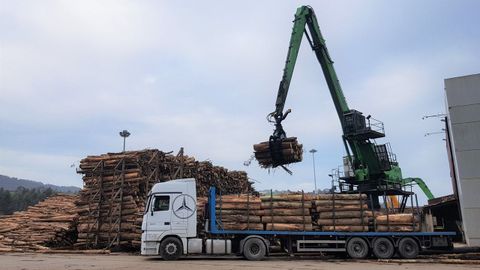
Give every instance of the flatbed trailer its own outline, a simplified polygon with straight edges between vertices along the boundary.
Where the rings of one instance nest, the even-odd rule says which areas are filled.
[[[219,227],[216,212],[216,206],[217,196],[215,187],[210,187],[208,199],[205,224],[202,229],[197,228],[196,204],[197,204],[195,179],[181,179],[155,184],[148,198],[142,225],[142,239],[141,255],[158,255],[167,260],[176,259],[181,256],[212,255],[220,256],[230,254],[242,255],[249,260],[261,260],[267,256],[276,252],[281,251],[290,255],[305,253],[347,253],[351,258],[360,259],[366,258],[372,253],[378,258],[390,258],[397,254],[403,258],[415,258],[420,252],[430,250],[447,250],[453,248],[452,239],[456,232],[346,232],[263,230],[227,230]]]
[[[457,233],[453,232],[332,232],[310,231],[287,231],[265,230],[226,230],[218,228],[216,214],[216,191],[215,187],[211,187],[209,191],[208,205],[209,219],[209,229],[207,232],[211,237],[228,238],[236,239],[240,244],[239,249],[245,251],[245,242],[247,239],[256,238],[260,239],[267,245],[272,242],[280,241],[285,251],[291,254],[305,252],[347,252],[350,257],[359,259],[367,257],[373,248],[384,250],[385,258],[392,257],[384,241],[388,240],[397,252],[401,253],[401,257],[408,258],[415,258],[420,251],[440,249],[447,250],[453,248],[452,238]],[[268,249],[266,253],[268,256]]]

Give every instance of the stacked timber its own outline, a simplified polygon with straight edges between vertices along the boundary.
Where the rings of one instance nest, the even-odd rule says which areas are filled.
[[[376,231],[381,232],[391,231],[392,232],[409,232],[420,231],[421,228],[419,216],[412,213],[406,213],[404,214],[385,214],[375,217],[375,227]]]
[[[205,226],[207,206],[208,198],[206,197],[197,197],[196,209],[197,221],[197,232],[200,232],[204,231],[203,229]]]
[[[238,195],[227,195],[219,196],[216,201],[216,216],[218,227],[227,230],[264,230],[261,220],[260,212],[261,206],[261,202],[259,197],[248,194],[240,194]]]
[[[302,144],[299,144],[296,137],[290,137],[281,140],[271,141],[262,142],[253,146],[254,150],[254,154],[261,167],[266,168],[276,167],[282,165],[298,162],[302,161],[303,155],[303,148]]]
[[[215,166],[209,161],[198,162],[192,157],[183,154],[183,149],[176,155],[153,149],[152,150],[132,151],[117,153],[111,153],[95,156],[89,156],[81,160],[79,173],[83,174],[84,187],[80,194],[80,198],[77,204],[79,209],[78,239],[76,246],[83,248],[109,248],[136,249],[140,248],[141,224],[148,193],[154,184],[180,178],[196,178],[197,197],[208,196],[209,186],[215,186],[222,194],[229,194],[254,191],[245,172],[235,171],[229,171],[223,167]]]
[[[20,251],[24,252],[31,251],[47,250],[51,248],[60,247],[71,247],[76,239],[76,230],[77,214],[74,202],[79,198],[77,196],[69,195],[56,195],[45,200],[33,206],[28,207],[25,211],[16,212],[10,215],[0,217],[0,251]]]
[[[314,207],[314,213],[316,228],[323,231],[338,231],[361,232],[369,230],[369,223],[372,216],[373,215],[371,211],[367,211],[368,207],[366,202],[367,196],[364,194],[321,194],[316,196],[315,200],[313,201]]]
[[[313,229],[312,224],[312,217],[310,212],[312,205],[312,197],[302,193],[289,193],[287,194],[282,194],[274,195],[272,194],[261,197],[261,207],[262,223],[264,223],[266,230],[280,230],[303,231],[310,231]]]

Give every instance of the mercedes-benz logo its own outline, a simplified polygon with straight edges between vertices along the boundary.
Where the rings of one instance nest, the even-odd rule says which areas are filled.
[[[190,217],[195,213],[196,209],[196,203],[193,197],[189,195],[185,194],[184,194],[177,196],[173,202],[172,209],[173,207],[173,212],[178,218],[182,219],[186,219]]]

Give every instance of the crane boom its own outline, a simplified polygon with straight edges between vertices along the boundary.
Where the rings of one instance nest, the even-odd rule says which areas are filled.
[[[305,34],[321,66],[337,112],[343,127],[343,114],[349,111],[349,109],[340,84],[333,66],[333,62],[330,57],[326,45],[319,28],[314,11],[310,6],[301,6],[296,12],[285,67],[283,71],[282,79],[279,86],[277,97],[275,104],[276,109],[273,115],[276,119],[284,118],[283,110],[288,93],[290,84],[293,74],[303,35]],[[311,34],[308,34],[306,26]]]

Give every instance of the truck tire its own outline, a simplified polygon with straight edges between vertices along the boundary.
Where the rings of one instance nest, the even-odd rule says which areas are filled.
[[[161,242],[159,252],[160,256],[165,260],[174,260],[178,259],[183,252],[183,248],[182,243],[178,238],[174,237],[167,237]]]
[[[347,248],[347,253],[351,258],[356,259],[363,259],[367,257],[369,253],[369,247],[367,241],[362,238],[358,237],[354,237],[350,239],[349,239],[347,243],[346,250]]]
[[[377,237],[379,238],[375,238],[372,244],[372,250],[374,255],[379,259],[387,259],[392,258],[395,252],[395,248],[394,245],[390,239],[383,237]]]
[[[420,249],[417,241],[414,239],[410,237],[404,237],[399,241],[398,246],[398,251],[399,255],[403,258],[410,259],[412,259],[416,258],[419,253]]]
[[[263,260],[266,254],[266,248],[265,244],[261,239],[257,238],[250,238],[244,243],[243,250],[243,256],[248,260],[255,261]]]

